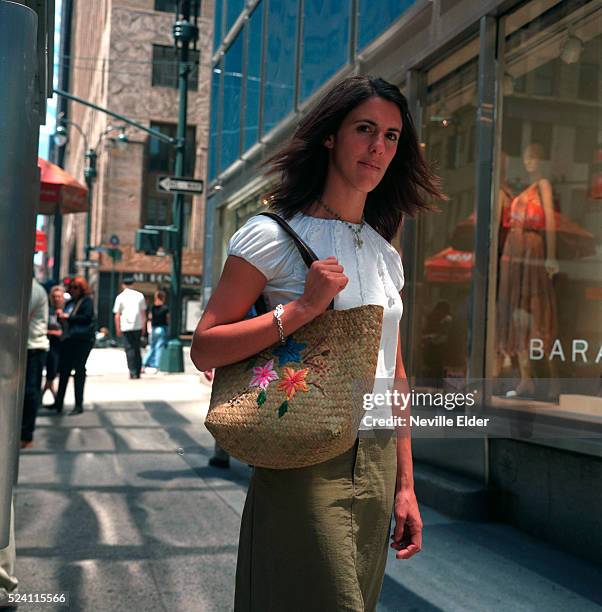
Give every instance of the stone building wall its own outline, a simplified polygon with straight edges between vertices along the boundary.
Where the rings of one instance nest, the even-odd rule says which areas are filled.
[[[72,93],[117,112],[148,126],[153,122],[178,123],[178,91],[174,88],[152,86],[152,44],[173,45],[172,29],[174,13],[154,11],[154,0],[75,0],[73,27]],[[120,151],[106,138],[99,147],[92,219],[92,245],[107,245],[112,235],[118,235],[124,258],[116,269],[129,272],[170,272],[170,257],[151,257],[136,253],[133,248],[135,231],[143,225],[144,171],[148,134],[128,126],[127,133],[130,142],[125,150]],[[213,1],[202,1],[198,48],[200,52],[198,90],[188,92],[188,124],[196,127],[196,154],[195,177],[204,178],[206,173],[210,68],[213,21]],[[190,234],[183,258],[183,273],[198,275],[202,272],[201,253],[203,238],[204,196],[193,198]],[[92,136],[90,144],[95,145],[100,134],[109,126],[120,123],[101,113],[76,104],[71,104],[70,117]],[[63,270],[67,272],[67,260],[75,242],[77,246],[77,259],[83,259],[85,215],[73,215],[66,222]],[[84,149],[78,134],[71,128],[66,169],[83,181]],[[112,262],[104,255],[93,253],[92,258],[99,260],[99,272],[112,270]]]

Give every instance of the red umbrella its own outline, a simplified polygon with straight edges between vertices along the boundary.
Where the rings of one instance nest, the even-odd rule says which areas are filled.
[[[430,282],[465,283],[470,282],[471,278],[473,262],[473,252],[455,250],[451,246],[446,248],[426,259],[425,264],[425,272],[426,280]]]
[[[61,214],[67,214],[88,211],[87,195],[88,189],[60,167],[38,157],[38,165],[40,169],[40,200],[38,214],[51,215],[55,213],[58,205]]]

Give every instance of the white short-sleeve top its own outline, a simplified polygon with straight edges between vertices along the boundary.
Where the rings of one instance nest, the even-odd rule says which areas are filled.
[[[362,246],[358,248],[352,231],[345,222],[314,217],[298,212],[287,222],[321,260],[334,255],[343,267],[349,281],[345,288],[335,296],[334,309],[341,310],[363,305],[375,304],[384,306],[383,325],[377,366],[374,392],[381,392],[392,387],[396,362],[399,324],[403,310],[400,292],[404,285],[404,274],[401,258],[397,250],[369,225],[365,224],[361,232]],[[297,299],[303,293],[307,268],[292,239],[274,220],[262,215],[257,215],[246,222],[230,239],[227,254],[242,258],[259,270],[268,280],[262,293],[269,308]],[[390,407],[383,406],[370,411],[370,416],[377,417],[391,415]],[[361,429],[369,429],[362,424]]]

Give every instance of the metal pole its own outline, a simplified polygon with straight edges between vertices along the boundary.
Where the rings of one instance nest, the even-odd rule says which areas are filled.
[[[108,303],[109,317],[109,334],[111,340],[115,340],[115,325],[113,311],[113,303],[115,299],[116,290],[115,281],[115,258],[112,258],[112,266],[110,276],[110,291]]]
[[[61,89],[55,88],[54,87],[53,92],[58,95],[79,103],[116,118],[145,132],[158,139],[173,145],[177,145],[177,139],[168,136],[157,130],[145,126],[125,116],[95,104]]]
[[[0,275],[4,289],[0,294],[0,549],[8,547],[12,492],[18,469],[18,447],[21,426],[26,364],[26,343],[28,332],[28,306],[31,292],[36,209],[39,198],[39,173],[37,169],[37,153],[39,118],[34,110],[36,106],[36,75],[37,17],[35,12],[23,5],[0,1],[0,82],[6,93],[0,97],[0,176],[0,242],[4,249],[4,257],[0,258]]]
[[[175,244],[172,256],[171,290],[170,297],[170,339],[166,348],[161,355],[160,370],[167,372],[184,372],[182,344],[179,338],[181,323],[181,283],[183,230],[184,224],[184,195],[176,192],[173,202],[173,223],[176,228]],[[179,95],[179,114],[177,130],[177,138],[175,166],[175,175],[180,177],[184,175],[187,111],[188,78],[191,68],[188,60],[190,43],[196,41],[198,37],[198,30],[195,24],[190,23],[191,9],[191,0],[181,0],[181,19],[176,22],[173,27],[173,35],[179,51],[178,73]]]
[[[73,9],[73,4],[72,0],[62,0],[61,13],[61,30],[62,30],[59,53],[60,59],[58,71],[58,81],[61,88],[69,89],[70,83],[70,73],[71,69],[70,62],[71,54],[72,30],[71,26]],[[53,266],[52,277],[55,284],[59,284],[61,280],[62,234],[63,218],[58,206],[54,218],[54,223]],[[55,147],[54,152],[55,156],[53,160],[58,166],[63,167],[65,155],[65,149],[62,147]],[[65,115],[67,111],[67,99],[59,99],[57,102],[57,109]]]
[[[480,39],[477,123],[476,127],[475,202],[476,224],[473,274],[472,279],[472,297],[468,328],[469,332],[468,353],[468,379],[480,379],[484,377],[485,367],[485,335],[487,315],[487,302],[491,216],[492,176],[495,128],[494,123],[496,62],[495,58],[496,44],[496,18],[487,14],[480,19]]]
[[[93,188],[95,179],[97,175],[96,169],[97,155],[96,151],[89,148],[85,155],[87,163],[84,173],[88,192],[87,198],[88,202],[88,210],[86,216],[86,225],[84,249],[84,259],[86,262],[84,273],[86,280],[89,280],[89,267],[91,247],[91,220],[93,200]]]

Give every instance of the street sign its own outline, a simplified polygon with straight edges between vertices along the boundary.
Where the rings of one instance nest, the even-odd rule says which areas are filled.
[[[204,184],[203,180],[192,179],[181,177],[159,176],[157,182],[157,191],[172,193],[197,194],[197,195],[203,193]]]
[[[110,237],[109,241],[112,246],[117,246],[120,244],[120,240],[118,236],[114,234]]]
[[[77,260],[75,261],[75,265],[76,267],[89,268],[97,268],[99,267],[99,263],[98,261],[90,260],[89,261],[83,260]]]

